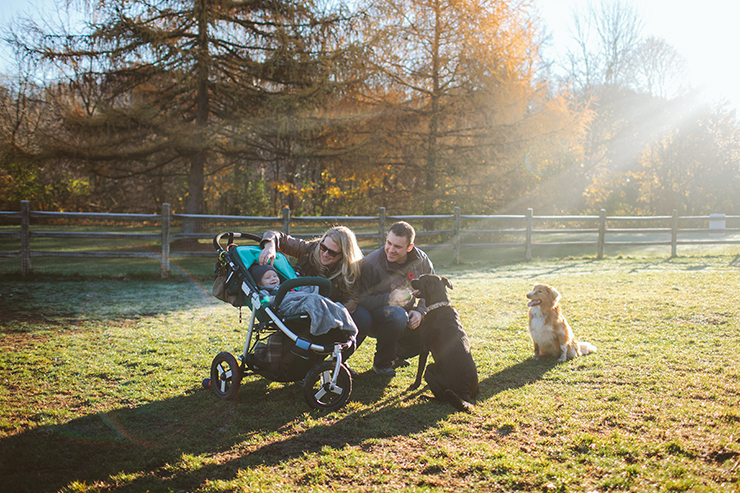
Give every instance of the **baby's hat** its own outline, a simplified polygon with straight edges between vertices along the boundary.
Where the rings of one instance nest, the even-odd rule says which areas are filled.
[[[254,264],[249,270],[252,276],[257,283],[259,283],[262,277],[269,271],[274,271],[277,273],[276,269],[272,265],[268,264],[264,265]]]

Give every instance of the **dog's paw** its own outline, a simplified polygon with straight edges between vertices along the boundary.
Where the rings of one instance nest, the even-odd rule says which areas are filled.
[[[446,400],[455,407],[458,411],[462,411],[468,413],[472,412],[474,408],[473,404],[463,399],[456,393],[450,389],[446,389],[444,395]]]
[[[471,413],[473,412],[475,408],[474,404],[464,401],[462,403],[463,409],[462,407],[462,411],[467,413]]]
[[[418,389],[420,386],[420,382],[414,382],[409,386],[407,390],[410,391]]]
[[[559,362],[563,362],[567,361],[567,357],[566,356],[563,356],[559,357],[557,361]]]

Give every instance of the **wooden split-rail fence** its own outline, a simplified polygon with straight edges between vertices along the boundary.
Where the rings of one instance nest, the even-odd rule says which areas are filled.
[[[235,216],[172,214],[169,204],[163,204],[161,214],[84,213],[31,211],[29,201],[21,201],[21,211],[0,211],[0,223],[12,226],[0,228],[0,238],[20,238],[20,251],[0,251],[0,257],[19,258],[22,276],[30,274],[32,257],[145,258],[159,259],[162,278],[169,275],[171,258],[213,255],[213,251],[171,251],[171,244],[178,240],[212,239],[218,232],[229,231],[228,224],[247,224],[256,231],[279,228],[290,234],[292,227],[306,231],[314,227],[310,234],[292,234],[297,237],[313,237],[322,233],[327,224],[363,225],[355,231],[359,240],[374,247],[375,239],[378,246],[383,246],[388,226],[397,220],[404,220],[417,227],[417,246],[423,250],[443,248],[452,250],[452,262],[459,265],[462,250],[473,248],[521,248],[525,260],[531,260],[534,247],[594,247],[597,258],[603,258],[605,246],[669,245],[671,258],[677,256],[677,245],[718,244],[740,244],[740,228],[727,228],[727,222],[736,222],[740,217],[721,214],[705,216],[681,216],[674,210],[672,216],[608,216],[603,208],[598,216],[582,215],[535,216],[531,208],[522,215],[463,215],[457,206],[451,215],[387,215],[386,209],[381,207],[377,216],[329,216],[293,217],[286,206],[281,217]],[[50,238],[125,239],[144,240],[160,244],[155,251],[99,251],[37,250],[31,248],[31,239]],[[66,220],[77,221],[83,220],[140,224],[159,224],[158,232],[74,231],[57,228],[34,229],[33,223]],[[219,225],[221,230],[191,233],[171,228],[173,222]],[[424,229],[421,225],[449,224],[449,229]],[[439,241],[425,245],[425,238],[436,237]],[[484,225],[497,224],[496,228],[480,228]],[[662,227],[644,227],[660,223]],[[547,241],[534,241],[543,237]],[[489,241],[475,242],[481,238]],[[377,224],[377,229],[368,225]]]

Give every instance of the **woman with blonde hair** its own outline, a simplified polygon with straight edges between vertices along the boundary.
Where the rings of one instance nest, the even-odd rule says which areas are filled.
[[[362,254],[353,231],[345,226],[333,226],[320,237],[309,241],[296,238],[281,232],[272,230],[265,232],[260,244],[262,251],[259,257],[259,264],[264,265],[273,262],[277,251],[296,259],[295,270],[300,276],[318,276],[332,280],[332,290],[329,298],[333,301],[340,303],[349,311],[358,328],[357,346],[366,336],[372,323],[372,318],[366,309],[358,305]]]

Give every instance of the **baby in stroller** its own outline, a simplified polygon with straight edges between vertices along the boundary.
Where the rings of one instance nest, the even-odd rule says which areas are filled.
[[[313,285],[299,287],[287,292],[279,306],[280,311],[286,315],[297,315],[304,312],[310,316],[310,333],[316,336],[326,334],[332,329],[336,328],[352,332],[356,336],[358,330],[349,312],[340,304],[320,295],[317,286]],[[249,270],[259,289],[263,300],[267,297],[266,301],[273,302],[281,283],[277,270],[270,264],[263,265],[254,264]]]

